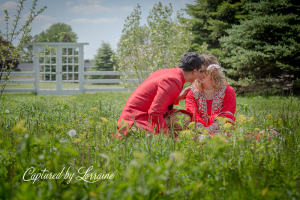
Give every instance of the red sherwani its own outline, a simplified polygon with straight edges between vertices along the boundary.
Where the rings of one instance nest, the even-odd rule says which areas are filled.
[[[172,110],[173,103],[175,102],[179,95],[182,89],[185,82],[184,76],[182,71],[178,68],[174,68],[170,69],[164,69],[156,71],[152,74],[140,85],[136,88],[129,98],[124,107],[118,122],[118,130],[120,127],[122,119],[128,123],[127,130],[135,122],[137,126],[140,126],[148,131],[152,132],[155,130],[156,135],[159,131],[159,128],[168,129],[167,125],[164,119],[166,112]]]
[[[214,119],[219,116],[228,118],[228,121],[234,124],[235,122],[235,118],[234,116],[236,108],[236,97],[234,89],[230,85],[223,86],[220,90],[216,91],[214,98],[210,100],[205,100],[205,96],[203,91],[199,93],[194,85],[191,90],[189,90],[186,96],[186,110],[194,113],[193,121],[197,122],[201,122],[206,127],[213,123]]]

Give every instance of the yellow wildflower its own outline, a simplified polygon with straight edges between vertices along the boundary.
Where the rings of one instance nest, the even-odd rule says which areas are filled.
[[[243,115],[239,115],[239,121],[241,122],[245,122],[246,117]]]
[[[201,147],[198,145],[197,148],[198,149]]]
[[[259,128],[255,128],[255,131],[260,131],[260,129]]]
[[[254,122],[254,117],[250,117],[249,120],[249,122]]]
[[[223,122],[226,123],[227,119],[223,117],[218,117],[216,118],[219,122]]]
[[[58,125],[57,129],[61,129],[63,127],[59,126]]]
[[[279,118],[278,123],[280,126],[283,126],[283,123],[282,118]]]
[[[28,129],[26,128],[24,128],[23,125],[25,124],[25,120],[21,120],[15,127],[13,127],[12,131],[17,132],[24,132]]]
[[[224,126],[225,129],[231,129],[229,128],[233,127],[233,125],[229,123],[226,123]]]
[[[106,118],[102,117],[100,117],[101,120],[105,122],[109,122],[108,121]]]
[[[184,130],[180,132],[180,134],[185,135],[189,135],[190,133],[194,133],[190,130]]]
[[[90,108],[91,111],[97,111],[98,109],[94,107],[95,108]]]
[[[189,126],[195,126],[195,122],[191,122],[190,121]]]
[[[81,138],[82,138],[86,137],[87,133],[88,132],[84,132],[81,134],[79,134]]]
[[[93,118],[93,116],[91,116],[87,119],[90,120],[94,119]]]
[[[209,135],[209,131],[207,129],[203,129],[205,130],[201,133],[204,135]]]
[[[269,114],[265,116],[269,119],[272,119],[273,118],[272,115]]]
[[[71,100],[76,99],[76,97],[74,96],[70,98]]]
[[[80,138],[76,138],[78,139],[74,140],[74,143],[78,143],[82,141],[81,140]]]
[[[89,194],[91,197],[98,197],[97,193],[93,192],[95,191],[90,191]]]

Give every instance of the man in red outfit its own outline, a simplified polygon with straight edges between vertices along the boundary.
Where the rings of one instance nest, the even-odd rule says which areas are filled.
[[[178,104],[178,101],[184,99],[185,94],[179,95],[185,82],[193,82],[200,77],[200,70],[203,60],[196,52],[189,52],[182,55],[177,68],[165,69],[158,70],[152,74],[140,85],[134,91],[129,98],[124,107],[118,122],[118,129],[121,133],[123,130],[127,130],[134,124],[139,127],[150,132],[155,132],[157,134],[162,131],[166,133],[170,132],[164,118],[167,112],[172,112],[173,104]]]

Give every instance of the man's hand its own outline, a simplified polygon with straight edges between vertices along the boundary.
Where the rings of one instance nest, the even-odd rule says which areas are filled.
[[[189,86],[185,88],[180,94],[177,99],[179,101],[184,100],[188,91],[193,87],[191,86]]]

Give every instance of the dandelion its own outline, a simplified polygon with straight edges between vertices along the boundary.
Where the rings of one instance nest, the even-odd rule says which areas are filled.
[[[68,141],[63,138],[59,140],[60,143],[64,143]]]
[[[76,131],[73,129],[68,132],[68,133],[70,137],[74,137],[76,135]]]
[[[52,148],[55,152],[57,149],[57,148],[53,146]]]
[[[273,118],[272,115],[269,114],[265,116],[269,119],[272,119]]]
[[[183,159],[183,154],[180,152],[174,152],[170,154],[170,158],[175,161],[175,160],[179,160],[179,161]]]
[[[58,126],[57,129],[61,129],[62,127],[63,126]]]
[[[98,109],[94,107],[95,108],[90,108],[91,111],[97,111]]]
[[[105,122],[109,122],[108,121],[106,118],[102,117],[100,117],[101,120]]]
[[[152,135],[148,134],[145,136],[149,137]]]
[[[82,139],[78,138],[74,140],[74,143],[78,143],[82,141],[80,140]]]
[[[229,128],[233,127],[233,125],[229,123],[226,123],[224,126],[225,129],[231,129]]]
[[[254,122],[254,117],[250,117],[249,120],[249,122]]]
[[[6,114],[10,114],[8,113],[11,111],[7,110],[5,112]]]

